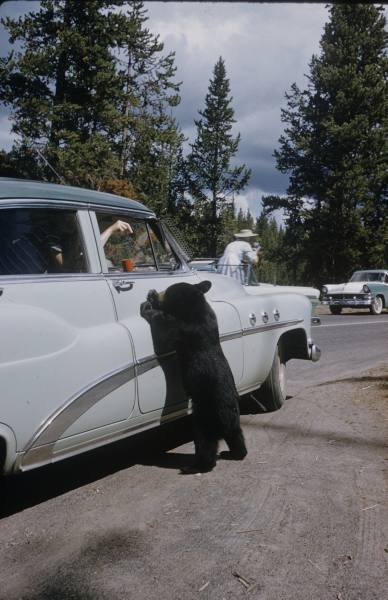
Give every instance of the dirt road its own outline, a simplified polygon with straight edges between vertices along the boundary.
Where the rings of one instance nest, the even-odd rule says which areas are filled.
[[[162,454],[158,435],[144,436],[139,442],[119,445],[72,462],[1,484],[3,517],[0,521],[0,600],[193,600],[236,600],[243,598],[270,600],[388,600],[388,369],[376,369],[347,381],[307,387],[289,400],[277,414],[252,414],[250,406],[244,407],[242,421],[250,455],[241,463],[220,461],[212,474],[181,476],[178,468],[192,449],[188,429],[178,426],[186,443]],[[150,443],[157,445],[145,452]]]

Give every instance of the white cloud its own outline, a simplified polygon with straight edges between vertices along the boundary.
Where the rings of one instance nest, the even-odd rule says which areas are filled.
[[[244,193],[235,196],[235,208],[237,213],[241,208],[244,213],[246,213],[248,208],[253,217],[256,218],[262,213],[262,197],[269,194],[258,187],[252,187]],[[284,216],[282,210],[276,210],[271,214],[271,218],[275,218],[276,222],[280,226],[284,225]],[[279,194],[280,198],[285,195]]]
[[[266,194],[261,189],[253,187],[235,196],[234,200],[236,211],[242,210],[245,214],[249,208],[249,210],[254,217],[259,216],[262,208],[262,196]]]
[[[252,171],[251,187],[265,184],[266,193],[270,193],[272,179],[273,192],[284,192],[287,186],[287,177],[279,175],[272,155],[283,129],[280,118],[281,108],[285,106],[284,94],[295,81],[302,87],[307,84],[304,74],[309,72],[308,64],[313,54],[320,52],[319,43],[328,14],[327,6],[318,4],[295,4],[196,2],[149,2],[144,4],[149,12],[149,27],[165,44],[165,51],[175,50],[176,54],[177,80],[184,81],[181,90],[182,100],[175,115],[191,141],[195,135],[193,120],[198,117],[198,110],[203,108],[205,97],[214,66],[220,55],[224,58],[228,77],[230,81],[236,120],[235,131],[241,133],[240,151],[235,161],[239,164],[245,162]]]

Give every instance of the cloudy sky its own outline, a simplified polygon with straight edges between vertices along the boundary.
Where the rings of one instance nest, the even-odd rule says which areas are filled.
[[[237,160],[239,164],[244,162],[252,171],[251,182],[238,199],[236,204],[246,210],[248,206],[254,215],[259,215],[262,194],[281,194],[286,192],[288,178],[277,171],[272,153],[283,130],[279,112],[285,105],[284,95],[294,81],[302,87],[306,87],[309,61],[314,53],[320,53],[319,42],[329,14],[325,4],[310,3],[164,2],[145,2],[149,17],[148,28],[164,42],[166,51],[174,50],[176,54],[177,80],[182,81],[181,94],[182,100],[175,114],[185,135],[192,141],[195,134],[194,121],[204,104],[204,100],[215,63],[221,55],[224,59],[230,83],[236,122],[235,129],[242,134]],[[39,1],[9,0],[0,5],[0,16],[21,14],[39,8]],[[0,106],[0,148],[9,149],[12,143],[9,118],[4,108]],[[8,43],[4,30],[0,28],[0,55],[7,53]]]

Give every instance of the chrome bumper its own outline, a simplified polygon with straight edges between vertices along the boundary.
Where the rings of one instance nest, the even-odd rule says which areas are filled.
[[[373,299],[374,298],[370,297],[365,299],[360,298],[344,299],[332,299],[322,300],[322,304],[331,306],[352,307],[369,306],[373,303]]]
[[[314,343],[310,342],[308,348],[309,346],[309,358],[312,362],[316,362],[320,360],[321,356],[321,351],[319,347]]]

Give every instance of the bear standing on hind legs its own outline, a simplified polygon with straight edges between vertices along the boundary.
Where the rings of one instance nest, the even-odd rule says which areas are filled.
[[[247,454],[244,438],[240,425],[239,398],[231,370],[220,345],[218,325],[215,313],[206,300],[204,294],[211,288],[211,282],[205,281],[195,285],[184,283],[173,284],[160,294],[153,290],[148,293],[148,300],[152,307],[174,319],[177,333],[176,350],[180,365],[183,383],[186,391],[192,400],[194,429],[195,463],[193,468],[183,469],[185,473],[210,471],[215,467],[219,440],[224,439],[230,450],[229,457],[236,460],[242,460]]]

